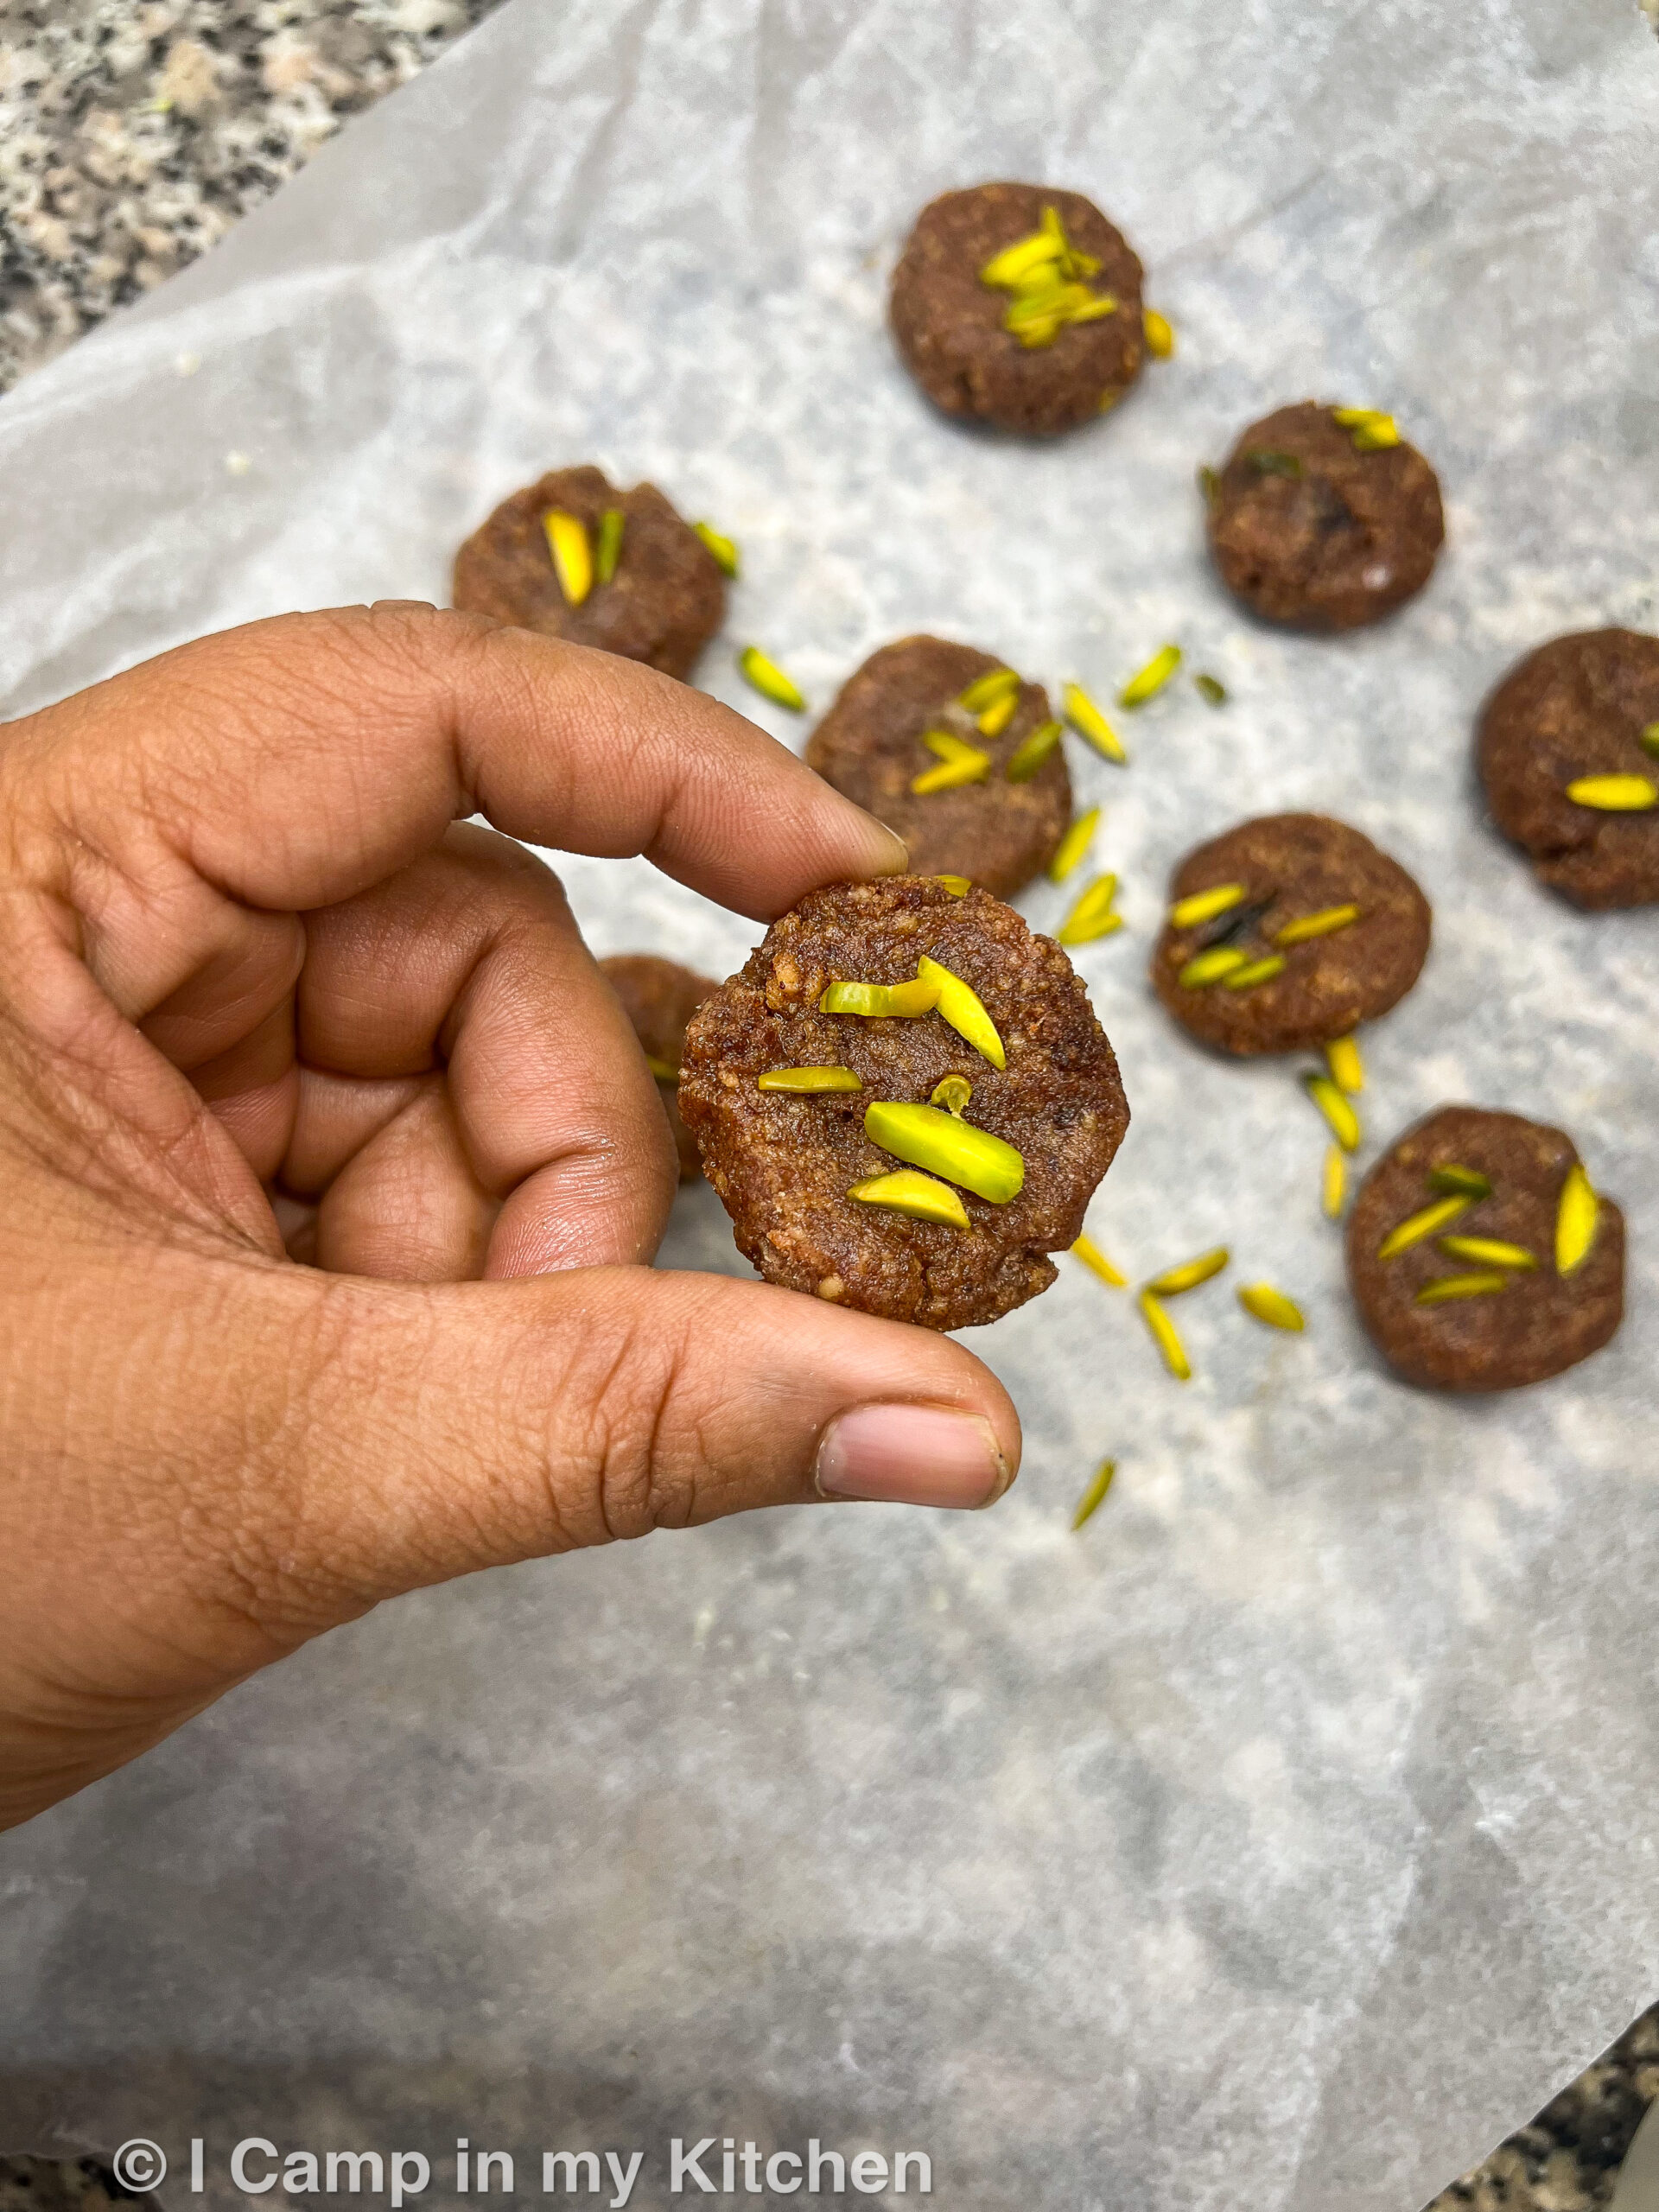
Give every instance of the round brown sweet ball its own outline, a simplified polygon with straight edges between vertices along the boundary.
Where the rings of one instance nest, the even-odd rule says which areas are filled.
[[[736,1243],[766,1280],[873,1314],[946,1331],[992,1321],[1047,1287],[1057,1272],[1048,1255],[1076,1241],[1090,1197],[1120,1144],[1129,1117],[1113,1052],[1063,950],[982,890],[957,897],[935,880],[906,877],[819,889],[773,925],[747,965],[699,1009],[687,1033],[679,1101],[710,1179],[733,1218]],[[924,1219],[849,1196],[854,1185],[902,1170],[904,1163],[866,1135],[865,1113],[873,1101],[927,1106],[947,1077],[964,1122],[1012,1145],[1023,1158],[1023,1187],[1002,1204],[960,1190],[967,1227]],[[1000,1069],[936,1011],[889,1018],[822,1013],[818,1001],[834,981],[894,985],[914,979],[923,956],[939,963],[976,994],[999,1034],[1007,1065]],[[847,1068],[860,1080],[858,1090],[794,1095],[760,1088],[759,1078],[774,1069]]]
[[[928,397],[946,413],[1010,431],[1047,435],[1072,429],[1115,406],[1139,374],[1144,353],[1141,263],[1116,228],[1082,194],[1032,184],[1001,181],[944,194],[927,206],[918,219],[893,276],[890,303],[891,325],[903,360]],[[1056,211],[1069,245],[1099,265],[1080,280],[1093,300],[1116,304],[1046,333],[1028,323],[1026,330],[1047,340],[1030,345],[1007,325],[1016,296],[982,282],[981,272],[998,254],[1043,228],[1046,207]]]
[[[1432,910],[1413,878],[1358,830],[1323,815],[1287,814],[1250,819],[1189,852],[1171,877],[1171,911],[1154,954],[1150,976],[1158,995],[1177,1022],[1206,1044],[1242,1057],[1322,1046],[1391,1008],[1415,982],[1429,948]],[[1185,902],[1229,888],[1238,894],[1221,910],[1189,921],[1179,911]],[[1304,935],[1298,925],[1315,918],[1335,925],[1318,934]]]
[[[1381,619],[1424,588],[1446,534],[1439,480],[1421,454],[1406,442],[1367,450],[1363,426],[1339,423],[1336,409],[1309,401],[1279,410],[1246,429],[1220,474],[1205,473],[1209,543],[1215,563],[1228,588],[1255,613],[1274,622],[1326,632],[1348,630]]]
[[[677,678],[688,678],[699,654],[725,618],[724,574],[706,545],[657,488],[646,482],[625,492],[613,486],[597,467],[583,466],[554,471],[507,499],[463,544],[456,556],[452,596],[455,607],[644,663]],[[597,580],[579,606],[567,601],[550,552],[545,518],[557,509],[582,520],[596,550],[604,513],[615,509],[625,517],[620,557],[609,582]]]
[[[1001,897],[1011,896],[1039,874],[1052,858],[1071,818],[1071,788],[1063,751],[1058,743],[1030,780],[1010,783],[1006,770],[1022,744],[1052,718],[1044,687],[1021,682],[1014,715],[995,736],[987,737],[959,702],[967,687],[1004,664],[976,648],[918,634],[880,648],[851,676],[809,741],[804,758],[833,786],[879,818],[905,841],[915,874],[959,874]],[[991,769],[984,782],[917,795],[913,781],[940,765],[921,740],[929,729],[943,729],[990,754]]]
[[[607,957],[598,963],[626,1012],[655,1075],[675,1141],[682,1184],[696,1180],[702,1173],[696,1145],[677,1109],[677,1085],[687,1024],[699,1006],[719,988],[715,982],[664,957],[643,953]]]
[[[1659,804],[1651,800],[1630,810],[1587,804],[1569,788],[1586,778],[1639,778],[1659,798],[1659,638],[1621,627],[1559,637],[1530,652],[1503,681],[1486,705],[1478,732],[1478,767],[1493,817],[1506,836],[1530,854],[1538,879],[1586,910],[1614,909],[1659,901]]]
[[[1446,1390],[1491,1392],[1540,1381],[1573,1366],[1606,1344],[1621,1323],[1624,1300],[1624,1230],[1620,1208],[1605,1197],[1596,1199],[1593,1236],[1585,1255],[1564,1274],[1557,1268],[1556,1224],[1568,1175],[1580,1165],[1574,1146],[1562,1131],[1509,1113],[1447,1105],[1410,1128],[1373,1168],[1360,1189],[1347,1228],[1347,1260],[1351,1287],[1364,1326],[1391,1365],[1409,1382]],[[1391,1236],[1433,1206],[1450,1207],[1457,1197],[1458,1170],[1489,1184],[1491,1195],[1472,1196],[1451,1217],[1382,1257]],[[1444,1297],[1433,1287],[1447,1283],[1479,1286],[1473,1294]]]

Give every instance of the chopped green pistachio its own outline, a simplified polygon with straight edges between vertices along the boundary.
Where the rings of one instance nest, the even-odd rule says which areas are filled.
[[[1350,926],[1360,918],[1360,909],[1357,905],[1347,904],[1321,910],[1287,923],[1274,932],[1273,943],[1281,947],[1289,947],[1332,933]]]
[[[1378,1261],[1386,1261],[1435,1235],[1462,1214],[1474,1201],[1467,1195],[1450,1195],[1407,1217],[1387,1234],[1377,1249]]]
[[[1446,1195],[1463,1195],[1473,1200],[1491,1197],[1493,1187],[1490,1179],[1484,1173],[1455,1164],[1437,1166],[1427,1172],[1427,1180],[1431,1189]]]
[[[1450,1257],[1472,1262],[1479,1265],[1523,1271],[1534,1271],[1538,1264],[1536,1255],[1527,1248],[1507,1241],[1476,1236],[1444,1236],[1438,1240],[1440,1249]]]
[[[1192,1370],[1179,1335],[1157,1295],[1150,1290],[1144,1289],[1138,1294],[1137,1304],[1171,1374],[1179,1380],[1190,1380]]]
[[[847,1197],[862,1203],[887,1207],[914,1218],[966,1230],[971,1226],[959,1195],[947,1185],[911,1168],[864,1179],[849,1188]]]
[[[1126,764],[1128,757],[1122,742],[1097,706],[1081,687],[1070,682],[1063,688],[1063,709],[1066,721],[1105,758],[1119,765]]]
[[[1268,1326],[1292,1332],[1301,1332],[1305,1327],[1304,1316],[1291,1298],[1265,1281],[1240,1287],[1236,1293],[1239,1304],[1251,1316]]]
[[[1229,696],[1225,687],[1217,677],[1206,672],[1198,672],[1193,678],[1195,687],[1211,707],[1219,707],[1226,703]]]
[[[601,515],[595,553],[595,575],[597,582],[601,586],[608,584],[614,577],[621,553],[626,519],[623,510],[607,507]]]
[[[543,518],[551,561],[564,599],[572,607],[581,606],[590,594],[594,580],[593,563],[587,529],[581,518],[565,511],[552,510]]]
[[[1074,820],[1064,836],[1047,869],[1049,879],[1056,884],[1064,881],[1079,865],[1092,842],[1103,810],[1096,806]]]
[[[988,1202],[1004,1205],[1017,1196],[1024,1182],[1024,1160],[1017,1149],[989,1132],[931,1106],[890,1102],[873,1102],[865,1110],[864,1130],[872,1141],[899,1159],[964,1187]]]
[[[1078,1503],[1072,1518],[1071,1529],[1074,1534],[1080,1531],[1106,1497],[1116,1474],[1116,1461],[1108,1459],[1103,1462]]]
[[[1151,308],[1144,308],[1142,316],[1143,328],[1148,351],[1155,359],[1166,359],[1174,355],[1175,340],[1172,326],[1161,314]]]
[[[1179,667],[1183,655],[1179,645],[1167,644],[1128,682],[1119,695],[1119,705],[1132,709],[1146,703],[1166,686]]]
[[[728,578],[736,579],[740,571],[740,552],[734,539],[717,531],[707,521],[699,521],[693,524],[694,531]]]
[[[1581,1163],[1575,1161],[1564,1180],[1558,1205],[1555,1235],[1555,1262],[1558,1274],[1565,1276],[1573,1272],[1587,1257],[1596,1237],[1599,1208],[1598,1197]]]
[[[1078,1236],[1069,1249],[1073,1255],[1103,1282],[1113,1287],[1127,1287],[1127,1278],[1105,1255],[1093,1240],[1085,1234]]]
[[[936,1007],[942,1019],[998,1070],[1006,1067],[1006,1052],[999,1032],[979,997],[965,982],[934,960],[924,956],[918,962],[918,982],[934,990]]]
[[[830,982],[817,1001],[821,1013],[857,1015],[865,1018],[916,1018],[932,1011],[938,1004],[938,990],[932,984],[918,980],[887,986],[849,981]]]
[[[1351,1152],[1357,1147],[1361,1133],[1358,1117],[1350,1102],[1329,1077],[1314,1075],[1305,1078],[1305,1088],[1344,1151]]]
[[[763,1091],[806,1094],[855,1092],[863,1087],[856,1072],[842,1065],[798,1065],[778,1067],[760,1073],[757,1079],[757,1087]]]
[[[1236,883],[1217,886],[1186,896],[1173,903],[1167,915],[1168,925],[1179,931],[1195,927],[1242,904],[1248,895],[1248,887]]]
[[[1357,1096],[1364,1088],[1363,1065],[1356,1039],[1351,1035],[1326,1041],[1325,1049],[1328,1069],[1332,1078],[1345,1096]]]
[[[1187,1262],[1175,1265],[1161,1272],[1149,1281],[1146,1287],[1160,1298],[1176,1295],[1195,1287],[1223,1270],[1229,1264],[1230,1255],[1228,1248],[1213,1249]]]
[[[1234,947],[1216,946],[1201,952],[1187,962],[1179,972],[1178,982],[1183,988],[1203,988],[1217,982],[1248,964],[1248,955]]]
[[[1659,804],[1659,788],[1648,778],[1633,774],[1605,774],[1578,778],[1566,785],[1567,796],[1575,804],[1599,811],[1642,811]]]
[[[957,1074],[951,1074],[942,1079],[930,1096],[930,1104],[959,1117],[971,1101],[972,1089],[967,1079]]]
[[[1469,1273],[1436,1278],[1427,1282],[1415,1293],[1414,1304],[1426,1306],[1499,1293],[1507,1288],[1513,1278],[1508,1274],[1495,1271]]]
[[[804,712],[808,702],[792,680],[757,646],[752,645],[745,648],[738,657],[738,667],[745,680],[765,697],[792,712]]]
[[[969,715],[976,715],[1000,699],[1017,695],[1022,680],[1017,671],[1006,667],[1000,667],[988,671],[974,680],[960,696],[957,703]]]
[[[1017,784],[1032,780],[1060,742],[1063,734],[1062,723],[1056,720],[1050,720],[1041,724],[1017,747],[1007,763],[1004,772],[1007,781]]]
[[[1272,980],[1283,972],[1287,963],[1283,955],[1274,954],[1259,958],[1231,971],[1222,979],[1223,988],[1233,991],[1251,989]]]

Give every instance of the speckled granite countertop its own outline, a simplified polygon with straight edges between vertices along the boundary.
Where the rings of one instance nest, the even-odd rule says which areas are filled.
[[[94,324],[212,245],[245,212],[285,181],[348,117],[399,85],[497,3],[495,0],[0,0],[0,390],[50,359]],[[1533,2120],[1434,2202],[1428,2212],[1586,2212],[1608,2202],[1619,2165],[1647,2106],[1659,2097],[1659,2005]],[[0,2157],[0,2212],[99,2212],[130,2198],[95,2160],[62,2164]],[[1659,31],[1659,0],[1641,1]]]

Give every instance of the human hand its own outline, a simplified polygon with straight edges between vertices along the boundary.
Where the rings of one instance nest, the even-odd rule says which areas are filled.
[[[511,838],[609,856],[642,852],[672,877],[749,916],[770,918],[819,882],[901,867],[898,842],[740,715],[639,665],[456,615],[404,605],[268,621],[188,646],[0,731],[0,1501],[11,1560],[0,1625],[0,1827],[24,1818],[143,1751],[241,1678],[390,1596],[480,1568],[778,1503],[834,1493],[971,1507],[1000,1495],[1019,1459],[1018,1420],[995,1379],[953,1342],[752,1282],[649,1269],[676,1185],[671,1146],[653,1081],[550,874]]]

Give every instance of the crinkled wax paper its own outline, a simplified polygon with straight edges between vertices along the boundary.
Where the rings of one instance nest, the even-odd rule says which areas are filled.
[[[1658,915],[1580,916],[1541,893],[1484,822],[1469,767],[1472,716],[1498,672],[1546,635],[1603,622],[1659,625],[1659,52],[1628,0],[518,0],[340,141],[213,256],[0,407],[4,693],[20,711],[193,633],[292,605],[445,591],[451,550],[500,496],[552,462],[595,459],[735,534],[746,566],[705,680],[795,742],[800,729],[736,683],[734,649],[758,639],[822,705],[867,652],[903,632],[936,628],[1106,695],[1167,638],[1232,692],[1214,711],[1184,681],[1128,724],[1129,770],[1072,753],[1129,926],[1078,957],[1121,1058],[1135,1120],[1090,1225],[1134,1273],[1226,1241],[1236,1271],[1182,1303],[1197,1378],[1167,1379],[1130,1306],[1069,1262],[1051,1294],[972,1340],[1020,1401],[1029,1444],[1019,1488],[982,1518],[869,1510],[772,1516],[475,1579],[393,1605],[240,1689],[157,1751],[0,1845],[0,2143],[38,2149],[203,2135],[218,2202],[230,2145],[515,2147],[529,2197],[537,2148],[644,2147],[634,2204],[665,2203],[671,2136],[925,2150],[954,2208],[1410,2209],[1526,2115],[1659,1989],[1659,1431]],[[1630,1318],[1611,1350],[1551,1384],[1485,1403],[1418,1395],[1389,1378],[1355,1325],[1316,1192],[1325,1135],[1287,1065],[1223,1066],[1173,1034],[1143,982],[1167,868],[1190,842],[1253,810],[1335,809],[1412,868],[1436,905],[1436,943],[1420,988],[1367,1038],[1366,1156],[1434,1102],[1467,1097],[1563,1122],[1631,1223]],[[1180,345],[1112,418],[1052,447],[986,441],[929,413],[884,334],[885,280],[913,212],[938,189],[1004,175],[1062,181],[1095,195],[1137,245]],[[1450,545],[1427,594],[1376,632],[1316,642],[1254,627],[1207,571],[1192,473],[1255,414],[1309,394],[1392,408],[1443,474]],[[658,946],[728,973],[756,932],[633,863],[570,862],[566,880],[598,949]],[[743,1269],[706,1189],[681,1200],[664,1263]],[[1306,1336],[1273,1336],[1237,1313],[1230,1282],[1266,1275],[1306,1303]],[[1085,1536],[1068,1532],[1074,1499],[1106,1452],[1122,1473]],[[1065,894],[1039,885],[1021,904],[1052,928]]]

